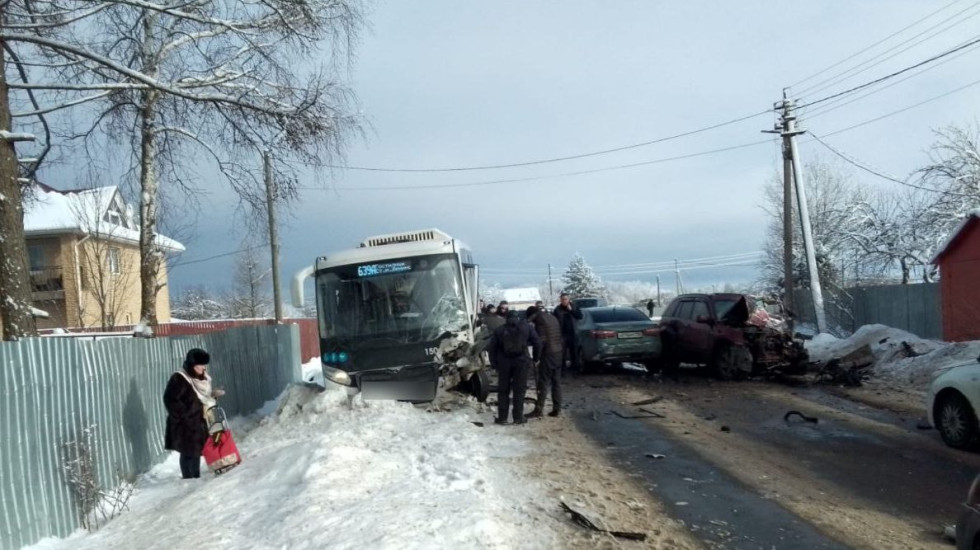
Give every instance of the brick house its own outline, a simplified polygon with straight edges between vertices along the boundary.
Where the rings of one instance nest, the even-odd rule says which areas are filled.
[[[33,307],[48,313],[48,318],[36,318],[38,329],[65,327],[109,327],[137,323],[140,319],[139,225],[132,206],[125,202],[117,187],[111,186],[75,191],[60,191],[42,184],[35,184],[32,197],[26,200],[24,222],[32,291]],[[157,309],[158,321],[163,324],[170,321],[168,276],[165,263],[161,267],[158,280]],[[184,245],[174,240],[158,234],[157,241],[164,254],[184,251]]]
[[[932,263],[939,267],[942,311],[943,339],[947,341],[964,341],[980,339],[980,210],[975,210],[968,215],[940,248]]]

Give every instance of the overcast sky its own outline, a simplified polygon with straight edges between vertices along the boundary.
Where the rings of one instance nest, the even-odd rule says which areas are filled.
[[[815,100],[917,63],[980,34],[980,6],[968,1],[770,1],[470,2],[464,1],[373,2],[350,78],[368,129],[366,139],[353,141],[346,160],[351,167],[432,168],[509,164],[574,155],[640,143],[761,112],[780,98],[782,91],[937,11],[941,11],[845,63],[792,88],[802,101]],[[615,153],[528,167],[443,173],[388,173],[345,170],[324,183],[310,177],[281,233],[284,280],[319,255],[354,246],[368,236],[435,226],[470,244],[488,279],[506,284],[542,282],[550,262],[558,275],[576,251],[595,267],[660,262],[754,252],[763,246],[762,188],[781,165],[776,138],[760,131],[772,128],[775,117],[770,114],[697,135]],[[826,138],[829,143],[867,164],[902,179],[925,162],[934,127],[975,121],[978,85],[885,119]],[[965,55],[827,113],[803,112],[803,125],[821,136],[899,110],[974,82],[979,54],[970,49]],[[241,227],[233,222],[231,193],[217,186],[207,197],[196,240],[189,240],[183,263],[225,254],[241,247]],[[233,255],[175,267],[170,276],[175,291],[198,282],[221,288],[230,283]],[[615,170],[519,182],[430,189],[412,187],[552,176],[697,153],[769,139],[768,143],[715,154]],[[755,279],[754,266],[686,271],[685,280],[692,285]],[[893,57],[823,89],[805,89],[901,43]],[[805,136],[799,141],[802,158],[830,160],[833,155]],[[868,186],[896,186],[855,170],[854,178]],[[655,273],[609,277],[614,279],[653,280]],[[674,285],[670,271],[661,273],[667,286]],[[366,187],[406,187],[402,190],[370,190]]]

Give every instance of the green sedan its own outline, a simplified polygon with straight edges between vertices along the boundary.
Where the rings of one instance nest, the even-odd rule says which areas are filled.
[[[633,307],[614,307],[596,307],[582,309],[583,318],[577,322],[578,338],[581,358],[587,367],[602,363],[619,362],[639,362],[650,368],[655,367],[661,353],[660,329],[647,315]]]

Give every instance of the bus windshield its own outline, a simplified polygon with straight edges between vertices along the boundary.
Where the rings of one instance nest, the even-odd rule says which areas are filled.
[[[404,344],[432,342],[445,333],[466,329],[468,322],[458,260],[451,253],[398,259],[388,259],[376,262],[340,266],[321,271],[315,276],[321,337],[338,339],[353,345],[379,343]]]

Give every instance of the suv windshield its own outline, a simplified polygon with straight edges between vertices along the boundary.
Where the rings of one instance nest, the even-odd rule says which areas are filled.
[[[416,343],[433,341],[444,333],[464,329],[468,321],[464,305],[460,271],[455,256],[449,254],[387,260],[365,264],[340,266],[319,272],[316,277],[318,305],[320,309],[320,331],[322,337],[357,341],[362,343],[379,341],[400,344]]]

